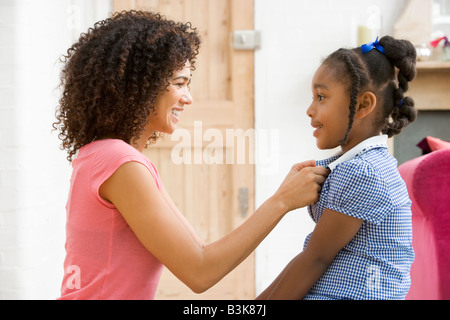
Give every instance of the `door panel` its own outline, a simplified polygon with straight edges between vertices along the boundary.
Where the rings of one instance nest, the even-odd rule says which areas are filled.
[[[195,102],[183,111],[178,128],[172,136],[167,136],[148,148],[145,153],[158,169],[165,187],[177,206],[189,221],[205,243],[210,243],[222,237],[241,224],[245,218],[241,213],[239,202],[239,189],[248,188],[248,214],[254,211],[254,159],[253,154],[254,102],[253,51],[237,51],[232,48],[230,36],[233,30],[242,29],[249,30],[253,29],[253,0],[114,0],[114,11],[133,9],[156,11],[176,21],[191,22],[201,35],[202,43],[195,70],[192,77],[191,93]],[[203,294],[198,295],[193,293],[166,269],[163,274],[155,299],[254,299],[254,258],[252,254],[233,271],[212,288]]]

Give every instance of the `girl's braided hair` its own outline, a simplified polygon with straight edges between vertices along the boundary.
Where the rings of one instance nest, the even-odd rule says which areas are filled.
[[[169,78],[173,72],[182,68],[188,60],[193,68],[200,44],[199,36],[189,23],[184,24],[171,21],[158,14],[141,11],[124,11],[97,23],[79,38],[78,42],[68,49],[66,54],[61,60],[65,63],[61,74],[62,97],[56,110],[56,120],[53,124],[54,129],[59,131],[58,138],[62,140],[61,149],[65,149],[68,154],[67,158],[70,162],[80,148],[98,138],[105,137],[113,137],[129,143],[139,137],[148,121],[149,115],[156,113],[155,106],[156,96],[167,88]],[[160,135],[155,132],[148,142],[154,142]]]
[[[386,36],[380,39],[379,43],[384,49],[384,54],[375,49],[363,54],[362,48],[346,49],[339,49],[326,58],[323,63],[332,68],[336,80],[348,85],[350,98],[350,106],[349,125],[345,136],[342,142],[346,143],[350,131],[352,127],[356,110],[357,98],[359,94],[365,91],[372,91],[377,98],[377,107],[381,111],[378,125],[383,133],[391,137],[400,133],[402,129],[415,120],[418,114],[414,106],[414,100],[410,97],[405,97],[409,84],[416,76],[416,48],[407,40],[397,40],[390,36]]]

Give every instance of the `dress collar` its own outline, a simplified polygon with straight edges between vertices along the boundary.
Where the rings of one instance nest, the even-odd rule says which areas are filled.
[[[374,148],[384,147],[387,148],[387,143],[388,135],[379,135],[366,139],[350,150],[343,154],[330,158],[331,161],[327,165],[330,170],[334,170],[338,165],[368,151]]]

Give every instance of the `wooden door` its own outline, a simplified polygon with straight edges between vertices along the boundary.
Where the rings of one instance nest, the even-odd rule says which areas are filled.
[[[166,188],[179,209],[183,212],[205,243],[210,243],[225,235],[242,223],[246,217],[241,214],[246,209],[241,200],[248,194],[248,214],[254,213],[254,152],[253,139],[254,117],[254,55],[252,51],[235,51],[231,44],[231,33],[235,30],[253,30],[254,9],[253,0],[114,0],[114,11],[133,9],[156,11],[175,21],[190,22],[201,33],[202,44],[192,79],[191,91],[194,101],[193,106],[188,106],[182,114],[178,129],[170,137],[166,137],[148,148],[146,154],[158,169]],[[193,293],[166,269],[163,274],[155,299],[254,299],[254,257],[252,255],[215,286],[203,294],[199,295]]]

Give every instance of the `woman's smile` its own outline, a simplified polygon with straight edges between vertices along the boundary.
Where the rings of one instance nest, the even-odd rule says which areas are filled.
[[[175,108],[171,109],[171,112],[172,116],[176,123],[178,123],[180,119],[181,118],[179,118],[182,111],[184,111],[184,108]]]

